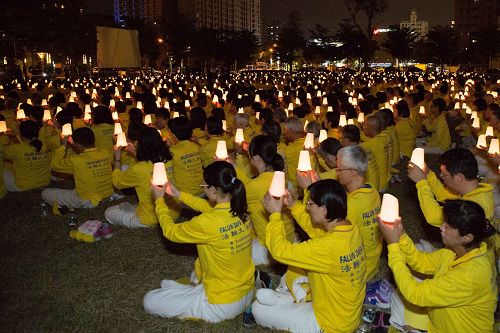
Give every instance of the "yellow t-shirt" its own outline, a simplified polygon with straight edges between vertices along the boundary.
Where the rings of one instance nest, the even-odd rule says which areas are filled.
[[[432,122],[426,124],[426,129],[432,133],[431,137],[427,140],[427,145],[433,147],[438,147],[444,151],[446,151],[450,148],[451,144],[451,137],[445,114],[442,114]]]
[[[326,332],[353,332],[359,324],[365,292],[366,280],[366,265],[362,239],[360,231],[355,225],[339,226],[328,232],[301,243],[292,243],[286,240],[284,227],[280,213],[272,213],[266,234],[266,243],[271,254],[278,262],[307,270],[312,297],[312,305],[315,316],[322,330]],[[305,218],[297,221],[306,232],[313,228],[310,219]],[[292,207],[292,212],[297,204]]]
[[[299,138],[292,143],[288,144],[285,149],[286,163],[288,179],[294,187],[297,187],[296,178],[296,172],[298,165],[300,151],[304,149],[304,138]]]
[[[397,286],[406,300],[411,303],[428,309],[429,317],[428,333],[468,332],[485,333],[493,333],[494,316],[497,300],[496,271],[492,257],[485,243],[481,243],[479,248],[473,249],[458,259],[453,251],[448,249],[442,249],[428,253],[418,251],[409,237],[404,233],[399,242],[388,245],[389,255],[389,265],[394,274]],[[407,265],[413,270],[433,277],[419,282],[415,280]]]
[[[194,195],[198,195],[202,193],[202,189],[199,186],[203,179],[202,164],[200,154],[200,147],[196,143],[187,140],[183,140],[170,148],[173,155],[173,172],[176,186],[180,190]]]
[[[79,197],[85,200],[90,200],[93,205],[97,206],[101,200],[108,197],[113,193],[112,174],[111,161],[108,153],[96,148],[89,148],[81,153],[65,157],[66,147],[62,146],[55,150],[51,165],[52,170],[73,175],[75,180],[75,188]]]
[[[347,212],[347,220],[359,227],[365,248],[367,275],[367,280],[373,279],[379,270],[379,264],[383,243],[382,237],[379,231],[377,216],[380,211],[381,200],[378,191],[369,184],[366,185],[354,191],[348,193],[347,198],[348,209]]]
[[[217,137],[210,138],[209,140],[200,147],[200,154],[201,160],[203,167],[207,167],[209,165],[214,162],[214,158],[217,147],[218,141],[223,141],[222,137],[217,136]]]
[[[390,176],[389,172],[387,156],[385,148],[386,140],[383,136],[378,135],[373,138],[371,138],[359,145],[366,151],[370,151],[372,154],[376,163],[377,168],[379,177],[379,186],[377,187],[379,190],[387,188],[389,182]],[[377,185],[372,183],[372,179],[367,178],[367,180],[375,186]],[[369,158],[369,171],[370,169],[370,156]],[[368,171],[367,177],[369,173]],[[373,168],[373,162],[372,165]]]
[[[15,181],[16,187],[23,191],[43,187],[49,185],[50,181],[50,160],[49,153],[46,146],[44,144],[39,152],[27,142],[23,140],[23,142],[11,145],[5,146],[4,151],[4,159],[11,160],[13,165]]]
[[[228,304],[238,301],[254,289],[254,266],[251,259],[252,239],[251,221],[243,222],[236,216],[231,216],[229,203],[221,203],[212,208],[207,201],[182,192],[180,200],[195,210],[203,213],[187,222],[175,224],[169,214],[169,210],[162,197],[155,201],[156,211],[164,236],[171,241],[182,243],[196,243],[198,252],[201,278],[209,304]]]
[[[395,126],[398,137],[400,150],[400,155],[408,157],[411,157],[411,155],[415,146],[415,139],[416,137],[411,127],[410,122],[408,118],[401,118],[399,122]]]
[[[95,125],[91,128],[94,134],[95,138],[95,147],[99,149],[103,150],[109,153],[112,158],[114,141],[113,140],[114,130],[114,126],[106,123],[100,123],[102,124]]]
[[[139,201],[136,211],[141,223],[148,226],[158,224],[158,220],[155,209],[150,187],[151,178],[153,170],[153,163],[148,161],[141,161],[129,167],[125,172],[114,168],[112,176],[113,184],[117,189],[130,188],[135,188]]]

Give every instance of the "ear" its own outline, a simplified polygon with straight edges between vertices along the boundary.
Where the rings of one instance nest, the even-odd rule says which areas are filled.
[[[320,211],[321,215],[322,218],[326,220],[327,213],[327,209],[326,206],[319,206]]]
[[[462,236],[462,238],[466,244],[470,244],[474,239],[474,236],[470,233],[469,233],[464,236]]]
[[[458,173],[454,175],[454,180],[461,183],[465,181],[466,181],[466,180],[465,176],[461,173]]]

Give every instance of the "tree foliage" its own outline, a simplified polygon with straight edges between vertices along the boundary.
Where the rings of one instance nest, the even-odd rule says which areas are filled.
[[[450,64],[457,57],[458,53],[458,36],[455,30],[449,27],[438,25],[429,31],[428,38],[428,46],[433,52],[431,56],[433,61],[439,64]]]
[[[288,64],[291,71],[293,63],[298,57],[299,51],[304,48],[305,42],[301,28],[301,22],[299,12],[293,11],[289,14],[287,23],[282,28],[279,33],[280,38],[279,45],[277,49],[277,54],[282,62]]]
[[[392,56],[394,59],[405,60],[409,59],[412,55],[412,51],[416,43],[418,36],[414,30],[406,27],[401,28],[395,25],[392,25],[382,45]]]

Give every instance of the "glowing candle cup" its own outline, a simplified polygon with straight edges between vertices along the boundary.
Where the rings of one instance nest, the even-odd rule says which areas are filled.
[[[397,198],[389,194],[385,193],[383,196],[380,214],[380,218],[384,223],[392,226],[399,217],[399,202]]]
[[[153,174],[152,179],[152,184],[158,186],[162,186],[168,182],[165,166],[165,164],[161,162],[159,162],[154,164]]]
[[[412,164],[413,163],[421,169],[424,170],[425,166],[424,149],[422,148],[415,148],[412,153],[411,160]]]
[[[275,198],[279,198],[285,195],[285,173],[281,171],[275,171],[273,175],[272,181],[269,189],[269,193]]]
[[[228,154],[227,150],[226,141],[225,141],[222,140],[217,142],[217,146],[215,154],[216,158],[221,159],[219,160],[224,160],[228,158]]]
[[[305,150],[301,151],[300,152],[298,166],[298,170],[302,172],[305,172],[313,170],[312,169],[309,155],[309,151]]]

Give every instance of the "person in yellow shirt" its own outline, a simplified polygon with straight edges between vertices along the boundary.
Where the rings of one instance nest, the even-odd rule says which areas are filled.
[[[114,206],[108,207],[104,213],[105,217],[111,224],[118,225],[123,225],[130,228],[136,228],[152,226],[158,224],[158,219],[155,212],[154,203],[151,196],[150,181],[153,170],[153,164],[159,162],[165,163],[173,158],[166,144],[162,139],[157,130],[151,127],[145,127],[140,133],[137,141],[136,154],[137,163],[128,168],[126,171],[122,172],[121,167],[121,152],[120,148],[115,148],[114,159],[114,168],[112,176],[113,184],[117,189],[134,188],[137,194],[139,202],[138,205],[133,205],[127,202]]]
[[[380,180],[380,176],[378,166],[375,157],[370,149],[362,146],[363,149],[367,155],[368,161],[368,167],[365,176],[366,182],[371,184],[375,189],[379,190]],[[359,145],[361,133],[358,127],[354,125],[348,125],[342,128],[341,143],[343,147],[354,145]]]
[[[200,140],[205,138],[206,134],[206,131],[205,133],[207,118],[206,113],[203,108],[199,107],[196,107],[191,110],[190,115],[191,126],[193,130],[193,137],[196,138],[196,143]]]
[[[438,115],[436,119],[426,119],[423,123],[427,131],[431,133],[430,138],[417,138],[416,146],[424,148],[425,152],[429,154],[441,154],[449,149],[451,145],[451,137],[446,118],[446,102],[440,98],[432,100],[431,108],[430,112]]]
[[[487,247],[487,240],[496,231],[486,218],[483,209],[475,202],[464,200],[447,200],[443,207],[444,220],[440,228],[442,240],[446,248],[429,253],[418,251],[410,238],[405,232],[401,220],[397,220],[391,227],[380,221],[379,225],[381,231],[388,244],[388,261],[400,293],[411,304],[426,308],[429,320],[426,330],[430,333],[464,332],[493,333],[494,315],[497,302],[496,270]],[[414,328],[408,326],[404,311],[404,306],[391,308],[391,324],[404,331],[410,331]],[[409,269],[432,277],[417,283]]]
[[[203,192],[199,185],[202,180],[202,165],[199,145],[191,141],[192,131],[191,125],[189,121],[186,117],[179,117],[177,118],[170,119],[168,124],[170,129],[178,143],[170,147],[173,157],[173,170],[174,176],[173,183],[182,191],[195,195],[199,195]]]
[[[214,158],[217,147],[218,141],[222,141],[224,132],[221,119],[211,116],[207,118],[206,125],[206,130],[208,141],[202,143],[200,150],[201,159],[203,167],[205,167],[214,162]]]
[[[113,151],[113,146],[114,124],[111,112],[107,107],[101,105],[93,109],[92,116],[93,124],[91,128],[94,134],[95,138],[95,147],[99,149],[103,150],[109,153],[111,158]]]
[[[317,150],[318,155],[318,164],[323,168],[323,172],[318,172],[319,179],[337,179],[337,153],[342,147],[341,143],[337,139],[333,138],[328,138],[321,142]]]
[[[379,178],[379,186],[378,188],[379,192],[384,192],[387,188],[390,178],[390,170],[389,172],[390,163],[386,149],[387,139],[381,132],[381,120],[376,116],[371,116],[367,118],[363,127],[363,131],[368,139],[365,142],[361,143],[361,147],[366,151],[370,151],[373,155],[375,159],[378,170]]]
[[[304,140],[305,132],[304,134],[303,124],[299,118],[295,117],[290,117],[285,120],[284,128],[284,132],[287,145],[285,149],[285,157],[287,168],[287,174],[289,178],[289,183],[288,187],[297,188],[296,179],[296,171],[298,164],[300,151],[304,149]]]
[[[252,259],[255,265],[268,265],[270,261],[269,254],[265,241],[269,214],[264,207],[262,201],[271,184],[272,179],[275,171],[282,171],[284,167],[284,159],[278,154],[276,144],[271,136],[259,135],[254,137],[250,143],[248,151],[250,162],[253,168],[257,171],[258,175],[253,178],[248,177],[243,169],[236,168],[238,178],[242,180],[245,185],[247,196],[248,209],[256,237],[253,241],[252,246]],[[286,237],[291,241],[296,241],[295,229],[293,219],[289,211],[283,213],[283,218],[286,224]]]
[[[350,146],[340,149],[337,155],[337,165],[338,181],[347,189],[347,219],[360,229],[365,249],[367,273],[367,281],[372,280],[379,271],[380,256],[382,251],[382,238],[380,234],[376,218],[380,210],[381,201],[378,191],[370,184],[365,182],[364,176],[368,166],[368,162],[367,155],[361,147],[357,146]]]
[[[53,171],[65,173],[73,175],[75,180],[75,190],[66,189],[47,188],[42,191],[41,195],[43,200],[47,203],[52,205],[65,206],[68,208],[91,208],[95,207],[104,199],[110,197],[113,193],[111,158],[107,152],[95,148],[95,138],[91,128],[84,127],[75,130],[71,137],[71,149],[76,153],[66,156],[66,148],[69,140],[66,136],[62,141],[62,145],[54,151],[51,163],[51,168]]]
[[[310,194],[307,204],[308,213],[302,203],[294,200],[290,195],[277,199],[267,194],[264,201],[265,207],[271,214],[266,234],[266,243],[273,258],[282,263],[306,270],[312,294],[312,302],[302,303],[293,303],[293,298],[287,290],[258,289],[257,299],[252,306],[252,312],[257,323],[261,326],[295,332],[353,332],[359,324],[365,292],[366,274],[366,262],[362,238],[359,228],[347,220],[347,195],[343,187],[336,180],[320,180],[307,187]],[[301,243],[292,243],[285,238],[284,226],[280,213],[284,203],[289,206],[298,223],[312,239]]]
[[[410,116],[410,111],[407,103],[403,99],[397,103],[397,122],[395,126],[396,131],[400,149],[400,156],[409,159],[412,153],[415,146],[415,141],[416,137],[411,125],[409,118]]]
[[[13,170],[4,170],[3,177],[6,189],[10,192],[24,191],[47,186],[50,182],[50,160],[49,153],[45,144],[38,139],[39,127],[33,120],[27,120],[20,123],[19,128],[21,142],[5,146],[4,149],[3,159],[12,161]]]
[[[254,266],[251,258],[252,226],[248,218],[245,186],[237,177],[233,166],[227,162],[217,161],[205,168],[203,174],[203,183],[199,184],[207,197],[208,201],[180,191],[170,182],[162,186],[152,186],[157,214],[164,236],[171,241],[183,243],[196,243],[199,256],[195,263],[195,272],[191,278],[191,284],[184,285],[172,280],[162,280],[160,289],[152,290],[145,295],[143,303],[146,313],[169,318],[197,318],[210,322],[218,322],[238,316],[253,299],[254,291]],[[163,199],[165,192],[170,196],[179,198],[182,202],[202,213],[189,221],[177,224],[170,217],[168,208]]]
[[[469,150],[462,148],[456,148],[448,151],[441,155],[439,162],[440,168],[440,177],[443,182],[438,179],[435,173],[427,169],[423,170],[411,162],[408,167],[408,175],[416,184],[419,201],[421,209],[427,222],[432,225],[438,227],[443,223],[443,210],[439,203],[449,199],[461,199],[473,201],[477,203],[483,208],[487,218],[492,219],[494,215],[494,209],[493,186],[486,183],[479,183],[477,179],[478,173],[478,164],[473,154]]]

